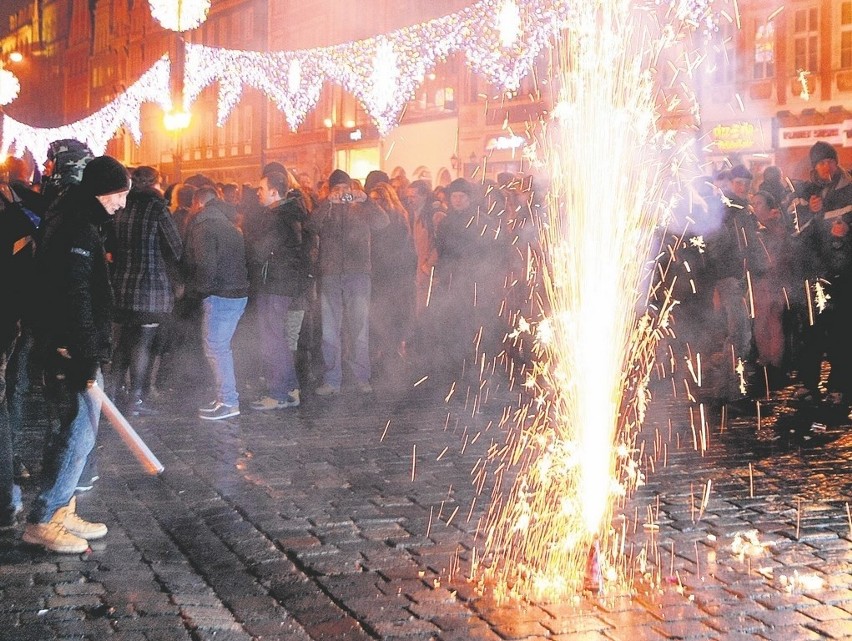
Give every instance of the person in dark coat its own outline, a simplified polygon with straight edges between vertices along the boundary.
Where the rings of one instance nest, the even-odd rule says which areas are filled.
[[[43,467],[42,487],[29,513],[23,540],[55,552],[80,553],[88,549],[88,541],[106,536],[107,528],[104,524],[86,522],[77,515],[74,494],[90,452],[94,447],[100,415],[100,400],[89,388],[102,384],[101,365],[111,358],[111,327],[113,298],[101,228],[125,204],[131,180],[123,165],[111,157],[102,156],[90,160],[83,171],[81,185],[70,187],[54,206],[54,215],[48,216],[36,257],[37,278],[42,295],[36,314],[37,349],[44,355],[44,394],[51,424],[57,436],[51,443]]]
[[[198,189],[194,198],[194,207],[198,212],[189,223],[184,251],[187,276],[186,285],[187,295],[202,300],[202,333],[204,352],[213,372],[216,386],[216,398],[198,409],[198,417],[204,420],[220,420],[240,415],[239,399],[235,377],[231,342],[238,323],[246,307],[249,285],[243,236],[228,214],[227,205],[218,198],[215,187],[206,186]]]
[[[832,368],[827,382],[829,402],[848,411],[852,397],[852,351],[847,335],[852,319],[852,234],[849,229],[852,222],[852,176],[838,165],[837,151],[825,141],[818,141],[810,149],[813,188],[809,193],[810,208],[815,211],[809,224],[803,228],[799,240],[799,261],[802,265],[808,299],[808,321],[803,331],[803,343],[799,360],[799,375],[805,389],[806,399],[815,401],[820,399],[819,383],[823,358],[827,358]]]
[[[339,393],[342,385],[342,333],[344,329],[344,309],[353,352],[352,367],[358,390],[363,393],[372,393],[369,347],[369,310],[371,287],[371,236],[373,231],[386,227],[390,223],[387,214],[371,201],[364,192],[353,188],[351,178],[343,170],[335,169],[329,177],[330,195],[312,213],[308,222],[309,229],[317,234],[319,239],[320,289],[322,316],[322,348],[325,365],[324,382],[315,392],[320,396],[331,396]]]
[[[169,319],[174,306],[174,285],[167,262],[176,263],[181,259],[183,249],[179,230],[160,191],[160,175],[154,167],[142,166],[132,172],[132,188],[128,196],[126,207],[114,217],[115,241],[112,279],[115,297],[115,320],[119,327],[118,347],[112,374],[112,383],[116,391],[122,388],[129,372],[129,394],[127,405],[129,412],[136,417],[156,414],[145,395],[154,359],[154,344],[161,325]]]
[[[308,284],[309,244],[304,228],[307,221],[307,212],[299,192],[289,189],[289,181],[285,173],[271,172],[261,178],[258,194],[264,209],[246,229],[246,244],[250,278],[255,299],[260,341],[260,350],[269,392],[251,404],[254,410],[267,410],[297,407],[300,403],[300,388],[294,364],[294,352],[288,339],[288,322],[291,309],[303,294]]]

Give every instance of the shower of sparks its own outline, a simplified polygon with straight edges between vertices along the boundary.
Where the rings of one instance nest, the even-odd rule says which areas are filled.
[[[615,504],[645,481],[634,442],[649,400],[647,386],[657,342],[668,329],[668,313],[674,303],[667,298],[645,312],[648,292],[641,286],[651,268],[651,243],[662,214],[663,163],[659,153],[668,138],[657,131],[653,69],[663,43],[640,24],[640,15],[627,0],[581,0],[573,4],[567,30],[556,39],[552,56],[553,107],[549,121],[541,123],[535,146],[549,185],[547,216],[541,223],[542,257],[539,322],[521,321],[516,332],[532,337],[536,357],[526,376],[529,404],[517,412],[515,425],[496,457],[499,462],[492,502],[484,523],[482,547],[473,556],[473,573],[501,599],[510,596],[540,600],[558,599],[583,589],[589,550],[599,544],[602,574],[609,579],[617,575],[622,534],[610,527]],[[510,489],[501,488],[505,469],[517,469]]]

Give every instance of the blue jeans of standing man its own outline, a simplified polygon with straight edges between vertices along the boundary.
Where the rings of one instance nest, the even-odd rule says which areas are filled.
[[[51,422],[56,428],[56,437],[52,444],[51,451],[45,454],[53,459],[52,465],[44,465],[53,472],[44,478],[41,491],[36,499],[28,516],[28,523],[44,523],[50,521],[57,509],[66,506],[73,496],[90,453],[95,444],[102,404],[94,394],[72,390],[65,377],[61,367],[48,366],[45,375],[44,392]],[[97,384],[103,387],[103,379],[99,369],[96,378]]]
[[[369,331],[369,310],[371,290],[371,276],[366,273],[346,273],[340,274],[323,275],[321,285],[322,345],[322,350],[325,366],[324,383],[339,389],[342,382],[342,362],[341,358],[343,319],[347,320],[352,355],[351,368],[358,383],[366,383],[370,382]]]
[[[257,300],[257,312],[261,347],[265,368],[265,374],[269,388],[269,397],[281,401],[286,401],[289,392],[299,388],[293,357],[295,348],[291,348],[288,333],[289,309],[293,300],[288,296],[260,293]]]
[[[217,400],[229,406],[236,406],[239,402],[235,378],[233,356],[231,341],[238,323],[246,307],[247,298],[230,298],[210,296],[202,300],[202,332],[204,351],[213,372],[217,393]]]

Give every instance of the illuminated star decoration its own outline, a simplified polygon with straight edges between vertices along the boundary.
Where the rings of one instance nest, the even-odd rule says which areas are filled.
[[[119,97],[88,117],[70,124],[52,128],[36,128],[22,123],[6,115],[3,120],[2,146],[0,154],[7,155],[12,147],[19,156],[28,148],[39,165],[44,163],[50,142],[57,140],[72,138],[86,142],[96,155],[103,154],[109,141],[120,127],[126,126],[138,144],[141,140],[140,117],[141,105],[146,102],[158,102],[166,112],[172,108],[169,86],[169,60],[164,57],[157,62]]]
[[[182,32],[194,29],[201,25],[206,20],[210,5],[210,0],[148,0],[152,16],[166,29],[177,32]]]

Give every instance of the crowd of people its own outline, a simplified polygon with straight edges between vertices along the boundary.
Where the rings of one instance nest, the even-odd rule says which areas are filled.
[[[97,157],[79,140],[52,142],[40,181],[20,158],[7,159],[8,179],[2,186],[3,273],[4,301],[0,366],[0,527],[13,527],[22,506],[19,483],[30,471],[19,455],[25,396],[37,381],[49,420],[40,472],[41,489],[27,516],[22,540],[56,552],[79,553],[107,533],[107,525],[85,521],[76,512],[75,496],[99,480],[95,450],[103,390],[128,416],[149,417],[163,411],[157,392],[172,388],[184,398],[192,398],[191,385],[211,390],[209,400],[196,409],[200,421],[237,417],[247,406],[262,413],[299,407],[308,392],[320,402],[343,393],[374,395],[374,387],[399,378],[414,360],[432,377],[448,380],[471,375],[474,354],[497,353],[506,332],[500,304],[508,284],[522,282],[528,245],[534,243],[536,207],[529,182],[507,173],[484,185],[459,178],[443,188],[374,170],[362,184],[338,168],[315,186],[275,161],[259,169],[257,185],[219,184],[200,173],[179,184],[164,186],[157,168],[146,166],[127,168],[109,156]],[[246,367],[235,367],[234,352],[238,327],[244,338],[239,344]],[[249,388],[264,391],[246,403],[239,394]],[[186,373],[208,372],[197,381]]]
[[[685,192],[674,225],[668,230],[673,259],[666,276],[680,308],[673,314],[680,354],[691,363],[684,370],[687,386],[696,399],[718,404],[741,403],[740,409],[755,405],[748,400],[766,398],[771,392],[798,382],[797,393],[801,402],[830,405],[847,414],[852,400],[852,345],[845,335],[852,318],[852,178],[838,163],[837,150],[821,140],[808,150],[812,170],[807,180],[786,180],[778,167],[767,167],[758,186],[750,170],[741,164],[695,180]],[[831,365],[827,381],[821,383],[824,361]]]
[[[361,183],[339,168],[317,184],[274,161],[259,169],[257,185],[219,184],[201,174],[165,187],[155,167],[126,168],[110,156],[95,157],[83,142],[62,139],[51,144],[43,176],[37,182],[22,159],[7,160],[8,179],[0,185],[3,307],[0,327],[0,527],[14,527],[22,504],[18,482],[30,473],[18,454],[25,398],[37,380],[51,426],[45,438],[40,490],[29,512],[22,540],[58,552],[81,552],[108,531],[105,524],[87,522],[76,513],[75,493],[89,489],[98,478],[95,450],[101,403],[97,385],[131,417],[155,416],[160,410],[156,391],[172,388],[186,400],[194,383],[211,393],[196,410],[199,420],[232,419],[247,407],[259,412],[285,412],[301,405],[307,393],[321,403],[341,394],[366,395],[412,368],[430,377],[475,382],[498,353],[524,361],[523,348],[505,344],[512,313],[534,315],[527,261],[540,251],[537,233],[545,215],[530,178],[506,173],[478,184],[460,177],[442,188],[375,170]],[[811,177],[801,182],[786,181],[777,167],[768,167],[758,188],[749,169],[741,164],[696,180],[684,190],[675,218],[663,233],[671,250],[659,271],[679,306],[673,317],[678,357],[689,361],[687,386],[695,396],[722,403],[763,396],[798,379],[803,402],[834,404],[848,412],[852,395],[852,345],[843,334],[852,318],[852,177],[839,166],[835,148],[820,141],[810,149]],[[238,344],[247,367],[234,367],[235,333],[249,337]],[[248,389],[264,390],[246,404],[239,396]],[[831,366],[826,388],[821,387],[824,360]]]

